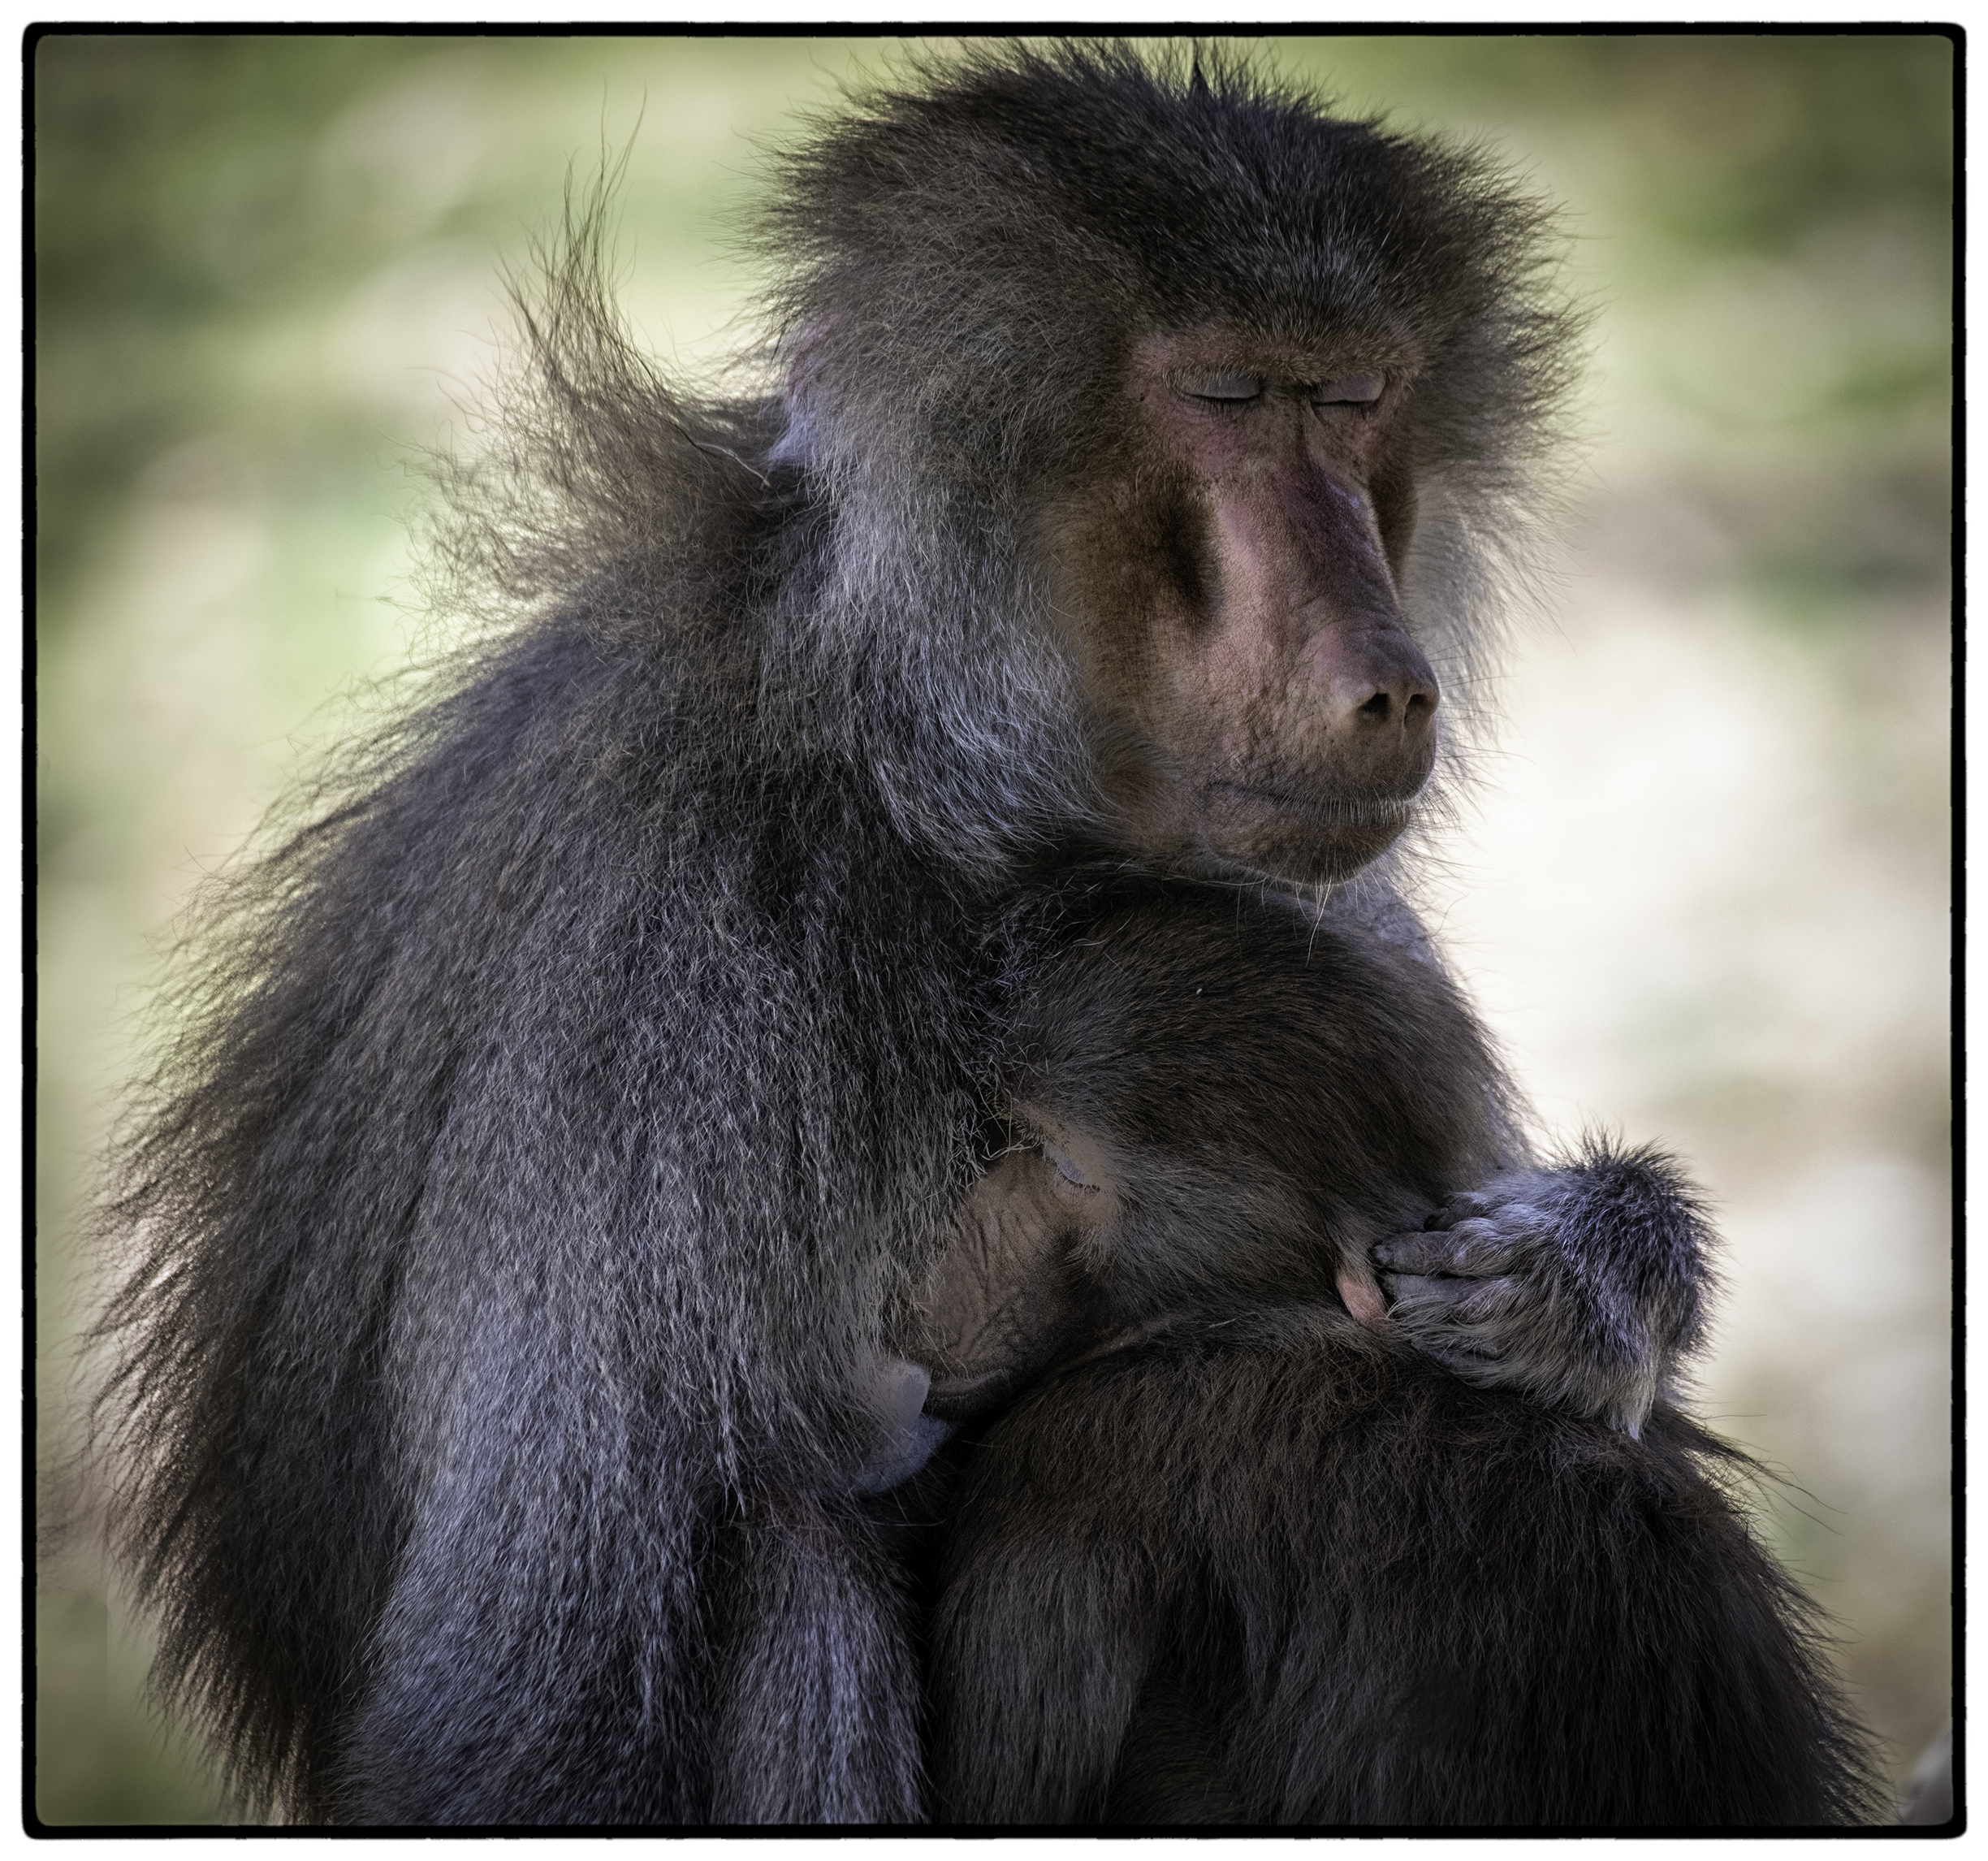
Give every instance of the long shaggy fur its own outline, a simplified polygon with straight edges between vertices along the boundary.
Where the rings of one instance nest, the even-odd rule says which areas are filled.
[[[986,1311],[1063,1313],[1061,1337],[1016,1339],[1015,1355],[1064,1361],[974,1444],[946,1546],[931,1662],[939,1811],[957,1822],[1790,1827],[1874,1819],[1881,1806],[1868,1743],[1835,1687],[1816,1613],[1755,1539],[1735,1495],[1752,1467],[1657,1397],[1704,1340],[1709,1236],[1697,1198],[1668,1158],[1589,1143],[1558,1169],[1513,1169],[1496,1065],[1461,998],[1420,961],[1348,922],[1174,885],[1119,883],[1017,989],[1005,1080],[1018,1101],[1090,1159],[1111,1215],[1073,1244],[1045,1249],[1013,1226],[963,1238]],[[1376,1337],[1343,1309],[1340,1272],[1402,1248],[1430,1251]],[[1016,1296],[1047,1279],[1081,1289],[1058,1304]]]
[[[1791,1828],[1878,1820],[1884,1807],[1866,1742],[1836,1689],[1815,1612],[1754,1539],[1729,1487],[1749,1477],[1746,1462],[1670,1409],[1658,1410],[1641,1440],[1458,1382],[1398,1342],[1373,1338],[1341,1312],[1286,1307],[1180,1331],[1039,1384],[976,1448],[953,1526],[934,1637],[935,1760],[942,1817],[961,1823],[1239,1823],[1376,1828]]]
[[[631,348],[606,298],[597,214],[582,219],[526,314],[526,362],[484,457],[456,472],[435,573],[482,627],[413,708],[309,799],[300,826],[220,886],[171,1003],[175,1036],[120,1146],[110,1227],[136,1259],[102,1320],[119,1365],[99,1413],[116,1474],[119,1547],[162,1630],[158,1684],[205,1722],[250,1812],[380,1822],[663,1822],[752,1815],[902,1820],[923,1809],[910,1725],[905,1604],[843,1495],[873,1443],[856,1386],[878,1349],[880,1311],[926,1254],[972,1165],[975,1102],[991,1045],[984,985],[1048,873],[1104,855],[1072,670],[1052,647],[1031,519],[1110,431],[1101,389],[1126,341],[1173,318],[1213,314],[1282,329],[1406,324],[1428,349],[1415,445],[1428,516],[1406,582],[1445,681],[1467,666],[1480,581],[1564,374],[1567,325],[1545,305],[1540,213],[1472,157],[1347,122],[1238,67],[1149,65],[1122,50],[985,51],[862,97],[787,162],[766,223],[776,391],[725,400],[669,383]],[[776,1746],[737,1704],[748,1695],[797,1716]],[[774,1632],[830,1596],[833,1633]]]

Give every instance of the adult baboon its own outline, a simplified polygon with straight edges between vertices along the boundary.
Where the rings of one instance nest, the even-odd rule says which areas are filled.
[[[958,1419],[981,1413],[1049,1368],[974,1448],[949,1538],[931,1645],[938,1812],[957,1821],[1792,1826],[1875,1816],[1876,1773],[1821,1655],[1812,1615],[1720,1486],[1744,1461],[1661,1401],[1627,1430],[1494,1391],[1495,1366],[1459,1381],[1402,1344],[1368,1262],[1377,1237],[1454,1209],[1493,1139],[1479,1032],[1454,993],[1404,959],[1269,903],[1152,886],[1120,892],[1035,980],[1017,1011],[1008,1080],[1022,1129],[1017,1145],[977,1184],[919,1304],[931,1410]],[[1702,1337],[1703,1246],[1693,1198],[1665,1158],[1592,1146],[1558,1177],[1538,1231],[1557,1232],[1593,1284],[1643,1287],[1632,1352],[1667,1376]],[[1497,1278],[1451,1288],[1487,1314],[1507,1294]],[[1431,1288],[1403,1273],[1389,1275],[1402,1314]],[[1398,1266],[1423,1245],[1413,1234],[1376,1249]]]
[[[121,1153],[117,1218],[142,1257],[111,1305],[122,1548],[161,1625],[160,1681],[206,1716],[244,1800],[302,1818],[414,1823],[914,1819],[924,1811],[913,1641],[889,1550],[855,1493],[888,1430],[875,1396],[884,1312],[927,1266],[985,1146],[975,1108],[996,1030],[991,983],[1064,878],[1098,862],[1306,889],[1341,881],[1333,921],[1414,947],[1399,837],[1447,765],[1436,675],[1467,694],[1485,589],[1566,372],[1566,322],[1547,297],[1541,211],[1472,155],[1323,115],[1312,101],[1219,59],[1155,65],[1111,47],[982,50],[865,96],[786,162],[763,223],[776,392],[716,400],[668,383],[629,346],[604,295],[596,222],[584,223],[527,318],[530,361],[487,458],[462,472],[444,560],[487,626],[436,694],[385,734],[282,848],[227,888],[187,985],[185,1032]],[[1649,1386],[1635,1283],[1591,1288],[1548,1237],[1493,1315],[1431,1301],[1415,1339],[1441,1359],[1584,1367],[1588,1407],[1631,1413]]]

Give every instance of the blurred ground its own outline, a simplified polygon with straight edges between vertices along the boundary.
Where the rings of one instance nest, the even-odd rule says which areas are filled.
[[[1778,1548],[1843,1625],[1843,1668],[1900,1776],[1950,1710],[1949,591],[1951,48],[1938,37],[1301,39],[1274,48],[1290,69],[1329,76],[1347,108],[1493,141],[1571,212],[1571,287],[1598,303],[1588,439],[1544,618],[1519,630],[1480,816],[1459,834],[1429,902],[1550,1127],[1601,1122],[1688,1154],[1720,1203],[1730,1291],[1702,1405],[1791,1480],[1766,1521]],[[556,216],[568,167],[583,180],[633,136],[622,219],[629,309],[659,348],[712,355],[750,281],[728,253],[756,152],[881,41],[66,37],[34,50],[40,894],[38,1163],[41,1454],[53,1465],[67,1436],[82,1269],[73,1241],[96,1153],[138,1048],[144,987],[188,890],[240,842],[341,711],[327,699],[405,658],[417,621],[401,600],[422,490],[404,461],[438,439],[474,444],[460,407],[494,365],[504,317],[496,268]],[[37,1807],[49,1822],[187,1821],[222,1815],[212,1785],[136,1702],[145,1649],[83,1536],[47,1566],[38,1625]]]

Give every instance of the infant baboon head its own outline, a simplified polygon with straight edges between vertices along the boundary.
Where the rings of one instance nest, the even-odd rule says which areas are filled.
[[[1337,1299],[1366,1323],[1385,1325],[1384,1304],[1365,1250],[1376,1238],[1412,1226],[1492,1153],[1495,1110],[1481,1083],[1491,1063],[1469,1017],[1441,974],[1407,952],[1336,935],[1287,902],[1199,889],[1146,886],[1109,906],[1029,982],[1015,1012],[1005,1080],[1013,1140],[961,1205],[949,1248],[923,1288],[913,1354],[931,1371],[928,1412],[955,1417],[992,1407],[1058,1361],[1137,1336],[1181,1314]]]

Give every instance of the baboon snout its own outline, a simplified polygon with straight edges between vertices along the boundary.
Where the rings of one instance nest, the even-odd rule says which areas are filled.
[[[1428,773],[1433,752],[1433,719],[1441,695],[1437,679],[1424,656],[1407,633],[1393,627],[1357,630],[1335,625],[1322,630],[1306,647],[1307,675],[1314,691],[1317,717],[1338,765],[1347,775],[1364,775],[1393,790],[1418,786]]]

